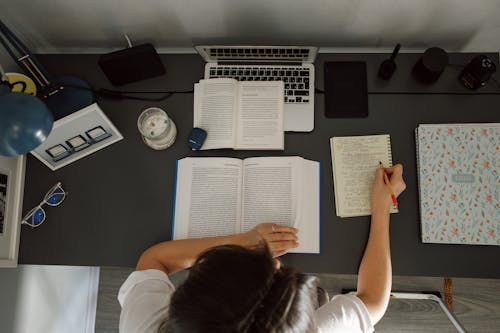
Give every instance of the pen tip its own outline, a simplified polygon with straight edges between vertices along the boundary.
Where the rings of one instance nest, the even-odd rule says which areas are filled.
[[[382,163],[383,162],[379,161],[379,165],[382,165]]]

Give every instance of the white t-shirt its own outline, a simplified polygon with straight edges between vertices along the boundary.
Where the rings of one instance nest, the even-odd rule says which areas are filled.
[[[159,327],[167,318],[170,299],[176,289],[164,272],[153,269],[149,270],[136,271],[131,274],[120,288],[118,299],[122,308],[119,327],[120,333],[141,333],[158,332]],[[329,302],[317,310],[315,314],[318,333],[341,332],[373,332],[374,329],[367,310],[362,301],[354,295],[337,295]]]

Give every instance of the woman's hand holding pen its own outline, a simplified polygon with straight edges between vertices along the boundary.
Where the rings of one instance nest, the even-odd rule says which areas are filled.
[[[376,170],[371,201],[372,215],[383,214],[388,214],[393,203],[393,202],[389,188],[384,180],[384,170],[389,180],[394,194],[397,198],[405,189],[406,185],[403,179],[403,167],[400,163],[390,168],[379,168]]]

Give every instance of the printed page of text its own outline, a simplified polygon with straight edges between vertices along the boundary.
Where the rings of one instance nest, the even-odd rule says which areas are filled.
[[[238,82],[233,79],[211,79],[209,80],[202,80],[194,86],[194,112],[193,123],[194,127],[199,127],[207,131],[207,137],[203,145],[202,150],[226,148],[234,148],[235,142],[236,118]]]
[[[312,161],[303,159],[303,163],[301,199],[300,206],[299,215],[297,219],[298,237],[299,246],[291,251],[291,253],[320,253],[320,202],[321,198],[320,189],[320,163],[316,161]]]
[[[240,82],[239,98],[238,120],[236,146],[237,149],[271,149],[284,150],[284,145],[283,113],[284,87],[282,81],[262,82],[246,82]]]
[[[178,162],[177,180],[173,238],[178,239],[208,237],[233,234],[240,231],[241,199],[242,161],[238,159],[226,158],[184,158]]]
[[[263,157],[261,158],[247,158],[243,163],[242,218],[242,231],[246,231],[252,228],[259,223],[270,222],[282,225],[295,227],[299,209],[301,181],[302,168],[301,157]]]

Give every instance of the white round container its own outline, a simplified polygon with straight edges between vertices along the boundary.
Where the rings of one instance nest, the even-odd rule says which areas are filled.
[[[146,145],[156,150],[162,150],[168,148],[175,142],[177,131],[175,124],[168,116],[166,112],[159,108],[153,107],[143,111],[138,118],[137,125],[142,138]]]

